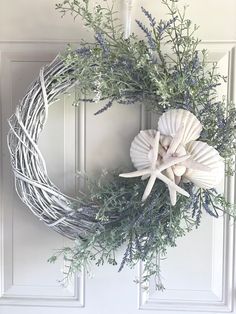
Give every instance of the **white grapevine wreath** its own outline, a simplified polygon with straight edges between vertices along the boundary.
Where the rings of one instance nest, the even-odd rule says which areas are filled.
[[[58,57],[50,64],[41,69],[38,79],[30,86],[29,90],[17,108],[16,113],[9,119],[10,130],[8,137],[8,144],[11,155],[11,162],[15,177],[15,181],[16,191],[22,200],[32,211],[37,217],[58,232],[71,239],[75,239],[91,228],[90,226],[96,214],[96,209],[93,211],[90,207],[90,211],[78,201],[63,194],[51,181],[48,176],[44,159],[37,145],[39,136],[46,122],[48,113],[48,107],[57,101],[57,97],[65,92],[74,85],[75,80],[67,78],[67,74],[74,70],[72,67],[67,65]],[[55,81],[55,77],[63,79]]]
[[[168,247],[176,245],[176,239],[200,224],[203,210],[212,216],[217,217],[220,210],[234,216],[234,208],[215,189],[223,175],[223,158],[226,162],[228,174],[234,170],[234,165],[231,161],[235,151],[236,111],[234,105],[217,99],[217,87],[225,78],[215,72],[216,64],[210,71],[206,65],[206,52],[197,50],[199,40],[194,37],[195,28],[183,12],[178,9],[175,0],[162,0],[163,5],[168,9],[170,19],[158,21],[146,9],[141,9],[147,18],[148,26],[136,20],[147,40],[140,39],[133,33],[127,39],[118,23],[114,9],[104,0],[104,7],[98,5],[90,9],[89,0],[67,0],[56,6],[64,15],[67,11],[81,17],[86,25],[94,31],[95,43],[83,43],[81,48],[73,49],[69,46],[65,54],[57,56],[50,64],[42,68],[38,77],[31,85],[14,114],[9,120],[10,130],[8,136],[8,143],[15,180],[16,191],[21,199],[39,219],[61,234],[74,240],[74,247],[66,247],[62,249],[49,260],[54,261],[61,253],[70,263],[67,276],[89,265],[93,259],[100,266],[106,261],[111,264],[116,265],[115,251],[125,243],[124,255],[119,270],[123,268],[125,264],[132,267],[140,260],[144,261],[143,282],[147,282],[152,275],[157,276],[157,288],[163,289],[159,274],[159,256],[165,255]],[[56,102],[58,98],[76,83],[79,87],[77,101],[96,102],[107,99],[107,103],[95,114],[100,114],[107,110],[116,102],[127,105],[142,101],[149,111],[160,114],[154,130],[142,130],[135,138],[131,145],[130,155],[136,171],[121,174],[115,170],[97,182],[88,179],[89,187],[88,195],[80,194],[76,199],[65,195],[53,184],[48,176],[44,159],[37,145],[40,133],[46,123],[49,106]],[[171,43],[170,54],[165,50]],[[92,98],[83,96],[92,94],[96,95]]]

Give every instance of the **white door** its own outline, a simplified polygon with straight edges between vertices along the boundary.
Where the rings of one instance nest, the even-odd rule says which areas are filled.
[[[236,312],[234,308],[235,295],[234,290],[234,228],[232,223],[222,217],[215,221],[206,215],[200,228],[179,241],[177,247],[169,250],[168,259],[162,262],[162,274],[166,288],[165,292],[155,292],[151,281],[149,292],[144,291],[132,281],[139,276],[138,268],[131,271],[126,269],[119,274],[114,266],[94,267],[94,278],[87,278],[83,273],[78,275],[70,286],[62,287],[58,282],[62,277],[63,263],[59,262],[54,265],[47,263],[47,258],[53,254],[54,250],[63,247],[68,241],[45,226],[20,202],[15,193],[6,142],[6,135],[8,130],[7,119],[14,111],[16,106],[30,83],[38,74],[40,67],[51,60],[58,52],[63,50],[67,42],[79,42],[81,38],[90,38],[88,34],[79,22],[74,22],[70,15],[61,20],[59,13],[54,10],[56,0],[48,1],[16,0],[18,1],[0,0],[1,112],[1,197],[0,201],[1,219],[1,244],[0,248],[1,260],[1,283],[0,314],[76,314],[122,314],[151,313],[150,309],[160,313],[197,313]],[[77,111],[72,105],[73,94],[65,96],[57,105],[50,108],[48,124],[40,140],[40,146],[46,160],[50,176],[55,183],[68,194],[76,193],[77,179],[76,172],[85,170],[93,174],[104,168],[113,168],[130,163],[128,154],[130,141],[140,128],[140,123],[145,120],[139,107],[116,106],[99,117],[94,117],[95,105],[90,105]],[[236,19],[236,0],[185,0],[190,6],[188,10],[189,17],[200,25],[199,37],[203,39],[203,46],[208,49],[211,61],[219,61],[219,70],[229,76],[228,85],[223,87],[222,93],[228,93],[229,98],[236,101],[235,71]],[[130,19],[138,18],[142,20],[140,7],[143,6],[153,12],[158,17],[163,17],[163,10],[159,0],[154,1],[142,0],[116,0],[127,31],[135,30],[135,22],[130,23]],[[234,177],[226,179],[225,191],[232,202],[234,195]],[[104,154],[99,153],[103,144]]]

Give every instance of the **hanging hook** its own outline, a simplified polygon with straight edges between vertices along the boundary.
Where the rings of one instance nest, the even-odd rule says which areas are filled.
[[[135,0],[124,0],[125,4],[125,15],[124,30],[125,38],[128,38],[130,36],[131,32],[131,21],[132,11],[134,4]]]

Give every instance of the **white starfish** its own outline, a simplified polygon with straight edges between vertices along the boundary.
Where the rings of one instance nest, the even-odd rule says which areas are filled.
[[[156,179],[159,179],[165,183],[168,187],[171,194],[178,192],[183,195],[189,197],[188,192],[183,189],[161,172],[175,165],[183,162],[187,160],[190,156],[186,154],[186,155],[178,157],[172,156],[171,153],[177,149],[174,149],[181,140],[180,134],[176,134],[177,136],[173,139],[167,152],[167,156],[168,156],[164,162],[160,164],[158,162],[159,143],[160,137],[160,132],[157,130],[153,145],[153,153],[151,163],[149,168],[143,169],[128,173],[120,174],[121,177],[130,178],[137,177],[141,176],[150,177],[142,198],[142,201],[145,201],[149,195],[155,183]]]

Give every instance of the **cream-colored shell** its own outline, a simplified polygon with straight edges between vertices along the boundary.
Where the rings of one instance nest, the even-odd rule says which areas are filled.
[[[149,129],[151,130],[141,130],[137,136],[134,139],[131,145],[130,152],[130,156],[133,164],[136,169],[139,170],[144,169],[150,167],[152,148],[153,142],[156,134],[156,130]]]
[[[185,125],[184,126],[181,142],[184,145],[189,142],[198,139],[202,130],[202,126],[199,120],[190,112],[186,110],[182,109],[171,109],[161,115],[161,116],[158,123],[158,129],[162,135],[164,135],[174,137],[181,126]]]
[[[130,152],[131,159],[134,166],[137,170],[130,173],[119,174],[120,176],[128,178],[137,177],[141,177],[141,179],[146,179],[150,177],[143,195],[142,201],[146,200],[152,189],[156,179],[163,181],[168,187],[172,206],[176,204],[176,193],[178,192],[186,196],[190,195],[178,185],[181,180],[193,182],[196,186],[208,189],[215,187],[223,180],[224,166],[223,160],[215,149],[204,142],[196,141],[199,137],[202,130],[202,126],[199,120],[191,113],[182,109],[174,109],[166,112],[160,117],[158,125],[158,131],[150,129],[141,131],[134,139],[131,145]]]
[[[196,186],[208,189],[215,187],[222,181],[224,174],[224,165],[223,158],[219,154],[216,149],[203,142],[199,141],[192,141],[186,145],[187,152],[191,155],[191,159],[201,164],[210,168],[210,171],[204,171],[192,169],[188,168],[183,177],[194,183]]]

